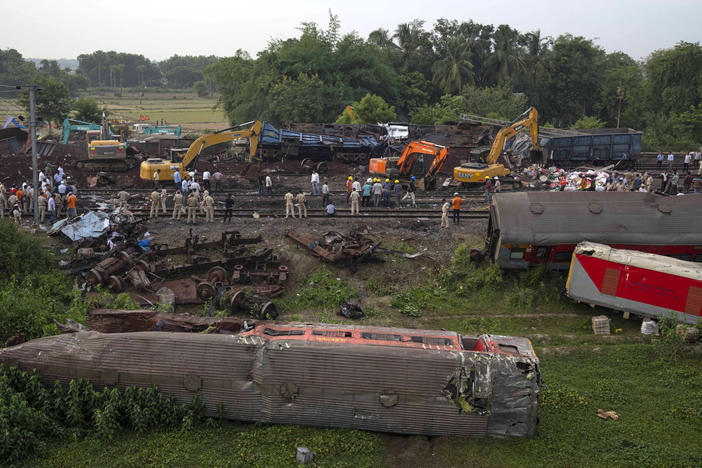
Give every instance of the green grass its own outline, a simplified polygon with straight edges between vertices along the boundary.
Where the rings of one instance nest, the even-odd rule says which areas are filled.
[[[116,97],[112,95],[98,95],[90,96],[96,99],[101,107],[105,106],[118,117],[137,121],[140,115],[148,115],[152,121],[163,119],[171,124],[224,123],[227,119],[220,109],[212,110],[217,102],[215,98],[200,98],[193,94],[183,93],[157,93],[147,94],[142,98],[137,94],[125,94],[121,97]]]

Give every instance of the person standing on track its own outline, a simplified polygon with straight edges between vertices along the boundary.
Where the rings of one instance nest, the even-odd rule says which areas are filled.
[[[322,196],[322,206],[325,207],[329,203],[330,199],[330,191],[329,186],[327,180],[325,180],[321,190]]]
[[[71,219],[77,216],[77,209],[76,207],[77,203],[77,198],[75,194],[71,191],[68,195],[67,200],[67,215],[68,219]]]
[[[372,191],[374,199],[374,206],[376,209],[379,205],[380,201],[383,191],[383,187],[379,179],[375,178],[373,186]]]
[[[151,192],[150,199],[151,197],[151,203],[149,219],[151,219],[155,216],[157,219],[158,217],[160,197],[160,193],[155,189]]]
[[[233,193],[232,195],[231,192],[225,200],[225,212],[224,216],[223,223],[227,222],[231,223],[233,212],[233,208],[234,204]],[[216,178],[215,181],[217,180]]]
[[[265,180],[266,191],[268,195],[272,195],[272,188],[273,186],[271,177],[268,175],[266,175]]]
[[[361,206],[368,207],[370,207],[370,202],[372,187],[372,179],[368,178],[365,183],[362,187],[362,201]]]
[[[187,224],[190,224],[192,219],[193,225],[196,221],[196,211],[199,204],[198,198],[193,191],[189,196],[187,200]]]
[[[205,206],[206,216],[206,222],[214,223],[214,214],[215,202],[212,196],[206,191],[207,195],[204,197],[203,204]]]
[[[319,195],[320,191],[319,190],[319,175],[316,170],[313,170],[312,173],[311,177],[312,193],[313,196]]]
[[[181,179],[181,175],[177,168],[173,174],[173,178],[175,187],[175,190],[179,190],[182,188],[181,185],[182,180]]]
[[[396,199],[397,207],[397,209],[401,209],[401,201],[403,194],[403,187],[399,180],[395,180],[395,183],[393,188]]]
[[[160,169],[157,169],[153,176],[153,180],[155,189],[157,189],[159,188],[160,180]]]
[[[415,197],[416,188],[415,184],[416,178],[415,176],[412,176],[408,185],[407,191],[403,198],[402,199],[403,201],[407,198],[409,197],[411,201],[411,206],[414,207],[416,206],[416,202]]]
[[[459,196],[458,192],[456,192],[452,201],[453,217],[453,222],[456,224],[460,224],[460,211],[462,202],[462,198]]]
[[[346,202],[347,206],[349,203],[350,195],[353,189],[353,177],[349,176],[346,182],[346,189],[347,193]]]
[[[300,190],[296,198],[297,205],[299,217],[302,218],[303,216],[303,210],[304,212],[304,217],[307,218],[306,199],[304,193]]]
[[[488,176],[485,180],[484,190],[485,196],[485,200],[487,203],[491,203],[492,191],[492,182],[491,180]]]
[[[674,158],[674,154],[671,152],[670,152],[667,157],[668,165],[668,170],[671,171],[673,170]]]
[[[391,204],[392,185],[390,181],[390,179],[386,179],[385,183],[383,187],[383,196],[386,208],[390,208]]]
[[[295,210],[293,200],[294,202],[294,196],[289,190],[285,195],[284,197],[285,201],[285,218],[287,218],[291,215],[294,219],[295,217]]]
[[[360,194],[354,187],[353,191],[350,196],[351,208],[351,215],[354,215],[354,212],[357,216],[359,213]]]
[[[180,190],[177,190],[173,197],[174,202],[173,211],[171,219],[174,220],[181,220],[181,214],[183,210],[183,196]]]
[[[205,170],[203,173],[203,187],[208,191],[212,190],[211,189],[210,181],[211,175],[211,174],[209,170]]]
[[[166,201],[167,196],[167,192],[165,188],[161,190],[160,197],[161,209],[163,213],[164,216],[167,216]]]
[[[450,206],[449,202],[444,198],[443,198],[441,202],[442,204],[441,208],[442,214],[440,228],[447,228],[449,227],[448,218],[448,214]]]

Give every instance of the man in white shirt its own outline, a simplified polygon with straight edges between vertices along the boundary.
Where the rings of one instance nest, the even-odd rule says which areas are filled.
[[[210,171],[207,170],[202,173],[203,183],[204,189],[210,191],[210,181],[211,175]]]
[[[360,182],[356,179],[354,179],[354,181],[352,184],[352,191],[356,191],[360,193],[361,191],[361,186]]]
[[[691,151],[685,155],[683,167],[683,173],[687,172],[689,169],[689,167],[692,157]]]
[[[265,184],[266,190],[268,195],[272,195],[272,180],[270,176],[268,174],[265,179]]]
[[[672,171],[674,160],[674,156],[672,152],[670,152],[667,157],[668,165],[668,169]]]
[[[312,195],[314,196],[319,195],[319,174],[315,171],[317,170],[313,170],[312,173],[311,177],[312,191]]]

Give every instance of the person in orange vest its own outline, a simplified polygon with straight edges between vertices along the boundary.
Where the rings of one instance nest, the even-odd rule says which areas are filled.
[[[69,192],[66,202],[67,204],[67,216],[69,219],[74,218],[77,214],[76,208],[77,198],[73,192]]]
[[[460,224],[460,211],[462,202],[462,198],[459,196],[458,192],[456,192],[452,201],[453,217],[453,222],[456,224]]]

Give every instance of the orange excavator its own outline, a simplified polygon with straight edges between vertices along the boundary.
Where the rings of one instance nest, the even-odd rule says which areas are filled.
[[[409,142],[399,157],[371,158],[369,165],[369,172],[373,175],[377,175],[390,178],[401,178],[406,179],[413,176],[423,180],[424,190],[434,190],[436,186],[436,174],[440,171],[448,156],[449,148],[422,140]]]

